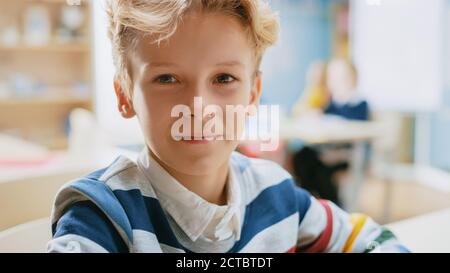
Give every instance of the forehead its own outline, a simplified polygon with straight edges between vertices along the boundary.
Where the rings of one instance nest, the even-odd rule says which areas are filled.
[[[236,18],[229,16],[218,14],[187,14],[179,24],[174,34],[168,39],[163,41],[159,44],[155,43],[155,35],[144,35],[138,42],[132,59],[142,64],[161,63],[175,63],[179,65],[191,65],[194,63],[197,65],[234,61],[238,61],[246,66],[252,66],[254,63],[254,49],[244,28]]]

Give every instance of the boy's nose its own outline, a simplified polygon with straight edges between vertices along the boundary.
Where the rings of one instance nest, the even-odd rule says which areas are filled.
[[[187,96],[188,104],[187,104],[190,108],[192,112],[194,111],[195,107],[199,107],[199,103],[200,105],[201,103],[200,107],[202,107],[202,109],[208,105],[211,101],[210,95],[208,91],[208,86],[196,85],[186,92]]]
[[[189,87],[188,86],[187,94],[188,92],[190,96],[195,97],[202,97],[206,95],[208,91],[208,86],[206,86],[206,84],[201,83],[198,81],[191,83]]]

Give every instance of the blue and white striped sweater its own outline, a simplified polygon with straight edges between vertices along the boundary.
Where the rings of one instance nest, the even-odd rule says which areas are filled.
[[[124,157],[120,157],[107,168],[93,173],[81,179],[66,184],[57,194],[52,214],[52,226],[53,238],[48,245],[49,252],[200,252],[196,246],[196,242],[187,243],[180,239],[180,234],[161,206],[156,195],[151,186],[134,162]],[[403,251],[404,249],[393,236],[368,218],[364,220],[363,226],[355,224],[353,217],[328,202],[320,202],[301,188],[296,187],[289,174],[273,162],[256,159],[251,159],[234,152],[231,157],[231,164],[239,173],[238,182],[242,189],[244,219],[242,223],[240,239],[232,243],[227,252],[257,252],[330,251],[335,252],[346,251],[361,252],[371,250],[366,247],[377,241],[376,251]],[[216,252],[217,247],[212,244],[210,248],[201,247],[201,251]],[[357,235],[354,227],[358,227]]]

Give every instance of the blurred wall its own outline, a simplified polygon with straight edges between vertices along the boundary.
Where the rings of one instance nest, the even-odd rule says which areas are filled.
[[[445,20],[444,25],[444,46],[443,44],[444,52],[443,57],[445,65],[444,66],[444,89],[440,108],[436,111],[428,115],[430,133],[429,140],[429,153],[430,165],[450,171],[450,152],[448,148],[449,147],[450,133],[450,0],[445,0],[445,7],[442,12],[443,12]]]
[[[313,61],[320,60],[326,60],[330,57],[332,48],[332,39],[330,14],[330,10],[333,1],[327,0],[271,0],[271,7],[280,12],[281,26],[281,35],[279,43],[273,48],[268,50],[262,65],[263,79],[263,86],[262,103],[273,104],[279,104],[282,110],[289,110],[295,103],[303,91],[305,84],[305,77],[308,67]]]
[[[93,64],[95,92],[95,110],[97,119],[101,127],[109,137],[112,143],[119,145],[132,145],[138,143],[143,143],[142,135],[136,117],[130,120],[126,120],[122,118],[118,110],[117,103],[114,91],[113,84],[114,75],[115,71],[112,58],[111,44],[107,36],[107,17],[106,17],[104,0],[93,1],[92,15],[93,29],[94,53]]]

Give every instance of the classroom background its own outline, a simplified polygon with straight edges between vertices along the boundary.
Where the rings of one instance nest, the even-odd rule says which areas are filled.
[[[295,178],[297,183],[320,197],[331,199],[346,210],[366,213],[377,221],[390,227],[411,250],[422,252],[450,252],[450,101],[450,0],[270,0],[271,6],[280,13],[282,37],[276,46],[268,50],[262,65],[263,89],[261,104],[280,106],[280,145],[276,151],[261,152],[255,142],[243,142],[237,149],[248,156],[271,159],[283,165]],[[50,235],[49,217],[54,195],[64,183],[109,164],[119,153],[134,158],[143,146],[143,139],[136,120],[123,120],[117,111],[112,81],[114,72],[102,0],[0,0],[0,252],[43,252]]]

